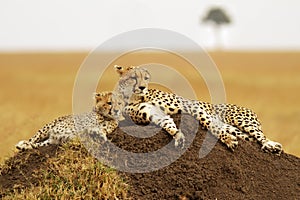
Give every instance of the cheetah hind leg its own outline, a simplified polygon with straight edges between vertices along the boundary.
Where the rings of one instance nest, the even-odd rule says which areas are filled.
[[[207,129],[223,143],[230,149],[233,151],[235,150],[238,145],[238,138],[242,133],[240,130],[232,126],[221,121],[218,117],[214,116],[211,116],[209,121],[211,121],[211,125],[210,123],[208,127],[207,125]]]
[[[23,151],[33,149],[44,146],[48,146],[51,142],[50,143],[49,139],[46,140],[42,142],[34,143],[33,143],[27,140],[23,140],[17,143],[15,147],[20,151]]]
[[[251,126],[243,127],[244,131],[250,136],[254,138],[262,145],[261,149],[266,152],[273,153],[279,155],[281,154],[282,150],[282,146],[280,143],[272,141],[266,138],[266,137],[260,129],[260,128],[261,127],[253,125],[255,126]]]
[[[32,149],[33,149],[32,144],[27,140],[24,140],[20,141],[15,145],[16,149],[20,150],[21,151]]]
[[[237,138],[245,141],[250,141],[250,142],[254,141],[254,137],[249,135],[249,134],[242,132],[240,134],[240,131],[237,135]]]
[[[248,141],[252,141],[255,139],[262,145],[261,149],[266,152],[270,153],[274,153],[275,154],[280,155],[282,151],[282,146],[280,143],[272,141],[266,138],[262,132],[263,131],[256,131],[252,132],[248,131],[250,133],[245,133],[237,135],[238,138],[241,139]],[[244,130],[247,131],[247,130],[248,129]]]
[[[273,153],[279,155],[280,155],[282,151],[282,145],[280,143],[268,140],[264,141],[266,142],[263,142],[262,146],[262,150],[265,150],[263,151]]]
[[[233,151],[237,148],[238,144],[238,142],[237,137],[231,134],[228,134],[222,131],[218,138],[219,138],[221,142],[225,144],[229,149]]]

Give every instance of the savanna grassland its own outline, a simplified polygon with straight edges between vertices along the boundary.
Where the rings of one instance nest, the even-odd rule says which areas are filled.
[[[46,123],[61,115],[72,113],[72,95],[74,82],[78,71],[88,53],[13,53],[7,54],[3,52],[0,56],[0,108],[1,112],[0,119],[1,124],[0,129],[0,158],[11,155],[15,144],[22,139],[27,139]],[[261,120],[266,135],[270,138],[283,144],[285,152],[300,156],[300,128],[299,124],[300,118],[300,52],[215,52],[209,54],[217,65],[223,79],[228,102],[251,108],[257,113]],[[149,63],[161,63],[175,68],[189,80],[199,99],[206,101],[210,101],[208,90],[202,78],[195,72],[187,61],[168,53],[143,53],[137,52],[124,55],[116,59],[106,71],[98,86],[99,90],[111,90],[118,78],[111,67],[115,64],[134,65]],[[161,77],[171,78],[165,73],[161,73]],[[91,99],[91,95],[84,98]]]

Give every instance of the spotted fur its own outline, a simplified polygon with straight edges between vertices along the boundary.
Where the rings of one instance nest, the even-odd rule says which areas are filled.
[[[129,117],[134,123],[139,124],[148,124],[151,122],[161,127],[169,133],[175,140],[175,146],[183,147],[184,141],[184,136],[180,129],[177,128],[172,118],[158,107],[154,105],[150,102],[145,102],[143,95],[144,89],[148,88],[148,83],[150,79],[150,75],[148,71],[144,68],[140,68],[132,66],[126,67],[115,65],[115,69],[120,76],[119,83],[118,81],[116,92],[122,96],[124,101],[125,106],[123,110],[123,115]]]
[[[52,144],[60,144],[68,141],[72,139],[80,134],[85,132],[98,134],[106,140],[106,135],[113,132],[117,128],[118,124],[116,117],[120,115],[118,110],[123,109],[116,103],[116,96],[111,92],[104,92],[100,93],[95,93],[94,96],[95,104],[94,108],[91,112],[78,115],[69,115],[60,117],[51,122],[47,124],[42,128],[38,130],[36,134],[28,140],[24,140],[19,142],[16,146],[17,149],[22,150],[37,148],[42,146],[46,146]],[[112,109],[114,107],[117,111]]]
[[[227,145],[230,149],[234,150],[238,144],[238,139],[249,140],[255,140],[262,145],[263,151],[280,154],[282,150],[281,144],[272,141],[266,138],[262,131],[261,126],[256,114],[252,110],[232,104],[218,104],[214,105],[207,102],[186,99],[178,95],[154,89],[149,89],[148,84],[150,80],[150,74],[145,68],[135,67],[133,66],[129,67],[115,66],[116,71],[120,76],[120,83],[118,87],[118,92],[122,94],[127,101],[126,106],[124,110],[124,114],[129,116],[134,122],[147,124],[153,121],[153,113],[159,113],[158,117],[162,117],[162,120],[167,119],[162,123],[158,123],[177,139],[175,135],[179,134],[178,138],[182,143],[185,137],[170,118],[170,115],[181,113],[186,113],[191,115],[198,120],[201,125],[208,130],[222,142]],[[168,127],[173,127],[171,132]]]

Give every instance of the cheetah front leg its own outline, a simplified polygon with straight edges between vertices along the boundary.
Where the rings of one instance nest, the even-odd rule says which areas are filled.
[[[147,103],[140,103],[138,104],[130,105],[126,106],[124,110],[124,114],[130,117],[134,123],[141,124],[148,124],[151,122],[161,127],[169,133],[175,140],[175,146],[178,147],[183,148],[184,146],[185,137],[184,136],[180,129],[177,128],[176,125],[171,117],[163,112],[161,109],[151,104]]]

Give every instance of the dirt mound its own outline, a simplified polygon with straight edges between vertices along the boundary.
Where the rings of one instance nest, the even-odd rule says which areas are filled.
[[[284,153],[280,156],[273,155],[263,152],[258,144],[249,142],[239,141],[239,147],[233,152],[229,151],[226,146],[218,142],[207,156],[203,158],[199,159],[199,151],[206,136],[207,132],[198,127],[196,136],[189,148],[181,157],[171,164],[159,170],[148,173],[123,173],[128,177],[129,185],[131,185],[130,195],[136,199],[298,199],[300,196],[300,158]],[[168,143],[171,139],[166,133],[162,131],[150,139],[137,139],[121,132],[114,135],[113,140],[117,142],[122,148],[135,152],[149,152],[157,150]],[[196,123],[193,119],[184,115],[179,125],[179,115],[175,119],[177,124],[184,131],[191,132]],[[209,136],[204,145],[209,146],[215,144],[215,139]],[[190,134],[185,134],[188,140],[192,140]],[[160,161],[159,156],[156,160]]]
[[[26,151],[27,152],[21,152],[17,153],[14,157],[12,157],[5,162],[5,165],[1,166],[0,171],[0,188],[3,190],[9,190],[11,191],[16,190],[18,191],[27,187],[35,186],[41,178],[42,171],[47,170],[46,159],[50,157],[55,156],[57,149],[58,151],[58,146],[54,145],[50,145],[52,146],[44,147],[39,149]],[[1,191],[0,196],[1,198]]]
[[[188,148],[179,159],[160,169],[149,172],[136,173],[124,172],[118,173],[122,176],[124,176],[130,186],[129,195],[134,199],[299,199],[300,189],[300,158],[284,153],[280,156],[264,153],[258,144],[249,142],[239,141],[239,145],[235,152],[231,152],[222,144],[218,142],[207,156],[203,158],[199,158],[199,151],[203,144],[204,138],[207,137],[207,132],[195,126],[196,122],[192,119],[184,115],[179,125],[180,117],[176,116],[174,119],[184,132],[186,136],[186,143],[191,142]],[[39,173],[47,168],[43,161],[50,156],[54,156],[57,149],[54,145],[36,150],[30,151],[31,153],[22,152],[7,161],[10,167],[0,171],[0,187],[5,188],[21,188],[33,186],[39,177]],[[136,127],[127,126],[117,130],[113,134],[108,137],[117,146],[127,151],[135,153],[156,152],[171,142],[173,148],[172,138],[165,131],[161,131],[149,138],[137,138],[126,133],[133,133],[137,131]],[[114,154],[110,151],[110,156],[116,158],[113,164],[120,166],[125,163],[128,169],[132,166],[137,166],[141,171],[152,166],[154,169],[165,162],[172,162],[169,160],[179,152],[171,148],[166,150],[170,159],[164,157],[158,154],[157,157],[151,157],[151,163],[146,160],[142,160],[138,163],[130,157]],[[156,127],[150,126],[145,127],[141,127],[147,135],[147,130],[155,131]],[[208,137],[206,145],[214,145],[215,141],[213,137]],[[191,134],[186,134],[186,130],[190,133],[196,128],[195,135]],[[104,149],[106,144],[102,145]]]

